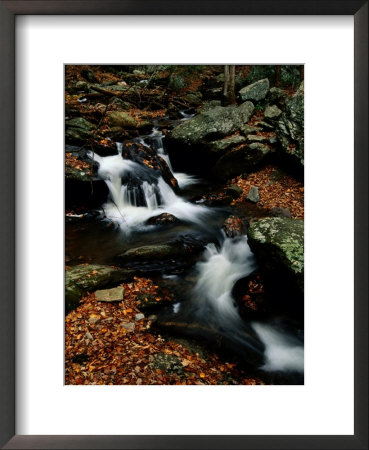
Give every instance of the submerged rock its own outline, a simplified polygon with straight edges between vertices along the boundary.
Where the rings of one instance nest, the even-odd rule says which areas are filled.
[[[266,218],[252,224],[248,230],[248,234],[249,244],[256,257],[265,276],[271,288],[285,293],[297,299],[303,297],[304,285],[304,220],[284,218]]]
[[[243,88],[239,91],[240,96],[243,101],[250,100],[259,101],[265,99],[266,96],[269,89],[269,81],[267,78],[260,80]]]
[[[146,225],[175,225],[181,223],[181,222],[178,218],[171,214],[167,213],[163,213],[159,215],[152,217],[145,222]]]
[[[125,269],[119,269],[109,266],[93,264],[95,265],[79,265],[71,267],[65,274],[65,302],[66,314],[77,306],[78,306],[79,301],[84,294],[88,291],[92,292],[98,289],[113,286],[131,280],[133,277],[133,272]]]

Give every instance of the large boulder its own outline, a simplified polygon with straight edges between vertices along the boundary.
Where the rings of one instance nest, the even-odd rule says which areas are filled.
[[[65,271],[65,307],[66,313],[77,307],[82,296],[87,292],[92,292],[98,289],[106,288],[116,286],[124,282],[130,281],[133,277],[133,273],[131,271],[124,269],[119,269],[109,266],[93,264],[95,265],[80,265],[74,266]]]
[[[269,89],[269,79],[265,78],[247,86],[243,88],[239,91],[240,96],[243,101],[249,100],[258,101],[265,99]]]
[[[247,233],[250,246],[260,264],[260,268],[264,275],[270,291],[283,298],[285,296],[296,300],[303,299],[304,285],[304,220],[284,218],[265,218],[251,225]]]
[[[255,142],[248,145],[233,147],[223,155],[216,163],[212,169],[212,175],[219,180],[225,180],[231,178],[240,174],[250,172],[265,162],[271,151],[269,147],[261,143]]]
[[[292,98],[286,101],[285,111],[280,117],[277,123],[276,132],[281,145],[282,155],[293,167],[303,172],[304,164],[304,83],[302,83]]]
[[[209,142],[229,135],[240,129],[241,126],[248,122],[254,109],[254,105],[250,102],[246,102],[238,106],[233,106],[223,107],[219,106],[205,111],[182,123],[173,129],[168,136],[168,140],[177,144],[190,146],[193,145],[205,144]]]

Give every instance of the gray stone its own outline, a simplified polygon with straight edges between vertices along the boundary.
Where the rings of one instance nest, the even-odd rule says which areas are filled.
[[[246,136],[250,134],[253,134],[260,130],[259,128],[251,126],[247,124],[244,124],[240,129],[241,132]]]
[[[133,332],[135,329],[135,325],[136,324],[132,323],[121,322],[120,327],[128,331],[129,332]]]
[[[250,143],[256,142],[261,143],[267,142],[268,139],[266,137],[257,135],[253,135],[249,134],[247,137],[247,142]]]
[[[277,136],[280,142],[282,151],[285,157],[301,170],[304,166],[304,84],[302,83],[300,87],[296,92],[292,98],[286,101],[286,107],[284,112],[279,118],[276,129]]]
[[[282,111],[275,105],[269,105],[271,106],[267,106],[264,112],[264,117],[265,119],[276,120],[282,113]]]
[[[269,79],[265,78],[247,86],[243,88],[239,91],[241,98],[243,101],[250,100],[259,101],[265,99],[266,96],[269,89]]]
[[[191,145],[206,144],[210,141],[230,135],[236,131],[249,120],[254,109],[252,102],[245,102],[238,107],[234,106],[223,107],[219,106],[203,112],[184,122],[177,126],[168,134],[168,138],[174,143],[185,145]]]
[[[225,150],[229,148],[240,144],[246,142],[246,138],[243,136],[238,135],[234,135],[223,139],[211,142],[209,145],[211,151],[217,153],[221,153],[225,151]]]
[[[135,320],[138,321],[139,321],[145,318],[145,315],[141,313],[139,313],[135,315]]]
[[[137,128],[138,124],[138,122],[131,116],[126,112],[122,111],[112,111],[107,114],[108,119],[110,126],[116,126],[124,128]]]
[[[116,288],[107,289],[103,290],[98,290],[95,292],[95,296],[98,301],[107,302],[109,302],[122,301],[124,297],[124,288],[120,287],[116,287]]]
[[[259,191],[257,187],[253,186],[250,189],[249,193],[248,193],[246,198],[250,201],[254,203],[256,203],[260,201]]]

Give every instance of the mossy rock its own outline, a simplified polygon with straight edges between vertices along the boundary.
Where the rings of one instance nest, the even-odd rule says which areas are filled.
[[[265,218],[251,225],[247,232],[250,246],[256,257],[260,265],[261,270],[264,272],[269,283],[278,290],[283,290],[287,293],[293,293],[303,295],[304,287],[304,221],[299,219],[279,218]]]
[[[113,267],[102,265],[92,264],[94,265],[80,265],[74,266],[65,271],[65,299],[66,313],[75,308],[78,304],[82,296],[87,292],[92,292],[100,289],[117,286],[121,283],[129,281],[133,278],[133,272],[125,269],[118,269]]]

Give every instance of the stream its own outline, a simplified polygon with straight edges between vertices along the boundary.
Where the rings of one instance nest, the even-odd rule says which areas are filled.
[[[122,143],[116,143],[117,154],[112,156],[89,155],[98,163],[98,177],[104,180],[109,190],[109,197],[99,210],[91,212],[94,218],[87,220],[71,217],[66,222],[66,245],[67,265],[90,263],[116,265],[116,255],[130,249],[146,245],[178,242],[182,245],[200,245],[204,249],[197,255],[197,262],[181,261],[148,261],[137,265],[138,275],[159,277],[161,283],[174,292],[177,300],[174,304],[164,307],[157,314],[162,323],[192,324],[184,327],[183,332],[191,338],[205,340],[210,343],[221,342],[222,351],[235,353],[247,365],[263,373],[279,384],[302,384],[304,367],[303,332],[292,318],[270,315],[249,319],[241,316],[233,294],[236,283],[254,273],[257,268],[257,263],[249,247],[246,235],[230,238],[221,230],[224,220],[233,212],[231,207],[210,207],[190,200],[212,188],[209,183],[191,174],[183,173],[172,165],[164,144],[164,135],[155,127],[150,135],[141,136],[135,139],[139,144],[153,148],[159,156],[165,160],[177,181],[181,192],[177,194],[157,171],[122,157]],[[158,225],[149,220],[164,213],[174,216],[179,220],[169,225]],[[191,115],[183,113],[183,120],[187,120]]]

